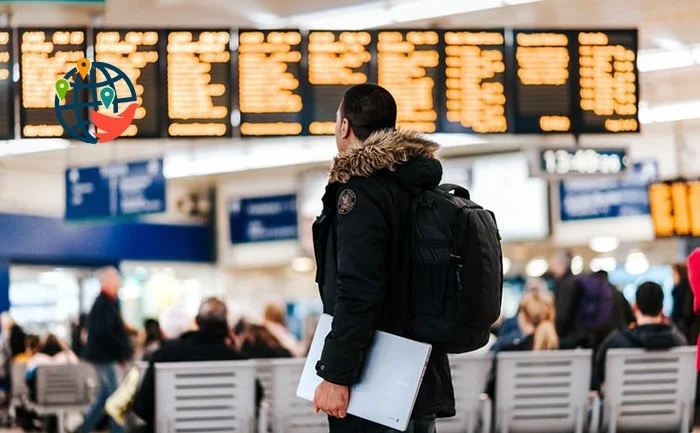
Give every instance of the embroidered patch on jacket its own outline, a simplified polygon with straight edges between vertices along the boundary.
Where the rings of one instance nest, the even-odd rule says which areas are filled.
[[[345,189],[340,193],[337,204],[337,210],[340,215],[346,215],[350,213],[354,209],[356,202],[356,194],[350,189]]]

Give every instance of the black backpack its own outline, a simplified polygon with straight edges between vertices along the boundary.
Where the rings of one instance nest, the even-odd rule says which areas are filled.
[[[467,189],[451,184],[445,184],[434,189],[421,191],[413,199],[408,219],[408,243],[407,253],[411,255],[405,262],[409,267],[406,296],[408,296],[408,332],[413,339],[432,344],[435,350],[450,353],[464,353],[483,347],[488,340],[491,326],[500,316],[503,280],[501,240],[493,213],[472,202]]]

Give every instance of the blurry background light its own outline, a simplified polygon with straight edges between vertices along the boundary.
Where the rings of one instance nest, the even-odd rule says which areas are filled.
[[[582,273],[584,269],[584,260],[582,256],[578,255],[572,258],[571,267],[572,272],[574,275],[578,275]]]
[[[590,267],[591,271],[596,272],[601,271],[611,272],[615,270],[617,266],[617,260],[613,257],[597,257],[592,259],[590,263]]]
[[[503,268],[502,266],[503,274],[505,275],[509,273],[511,269],[512,263],[510,258],[504,256],[503,259]]]
[[[646,256],[642,251],[634,250],[629,253],[625,265],[625,270],[630,274],[634,275],[638,275],[642,274],[648,270],[650,266],[649,261]]]
[[[311,272],[314,268],[315,263],[313,259],[308,257],[297,257],[291,260],[291,269],[295,272],[302,273],[306,273]]]
[[[540,277],[547,272],[549,268],[549,264],[546,258],[542,257],[538,257],[531,260],[526,266],[526,274],[531,277]]]
[[[619,241],[617,238],[609,236],[599,236],[591,239],[589,245],[592,250],[598,253],[609,253],[615,251],[619,246]]]

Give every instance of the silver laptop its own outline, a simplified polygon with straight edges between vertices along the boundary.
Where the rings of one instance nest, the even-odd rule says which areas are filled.
[[[350,389],[349,414],[401,431],[406,431],[432,348],[429,344],[420,343],[390,334],[378,331],[368,352],[359,382]],[[306,400],[313,401],[316,389],[322,380],[316,373],[316,364],[320,360],[326,337],[331,330],[332,316],[324,314],[320,319],[309,352],[297,391],[297,396]]]

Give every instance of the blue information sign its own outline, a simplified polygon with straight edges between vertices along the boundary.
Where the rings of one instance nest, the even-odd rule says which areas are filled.
[[[277,196],[237,199],[232,202],[229,209],[230,231],[230,242],[235,244],[298,239],[298,229],[296,195],[283,195]]]
[[[108,218],[130,216],[144,214],[164,212],[166,207],[166,180],[163,173],[163,160],[158,158],[153,160],[109,165],[98,167],[74,168],[66,170],[65,174],[66,190],[66,207],[65,220]]]
[[[648,187],[650,183],[658,178],[658,167],[656,161],[645,161],[632,164],[628,169],[625,177],[618,179],[602,179],[598,180],[586,179],[574,179],[561,182],[560,187],[560,217],[562,221],[582,220],[608,218],[627,216],[646,215],[650,214]]]

